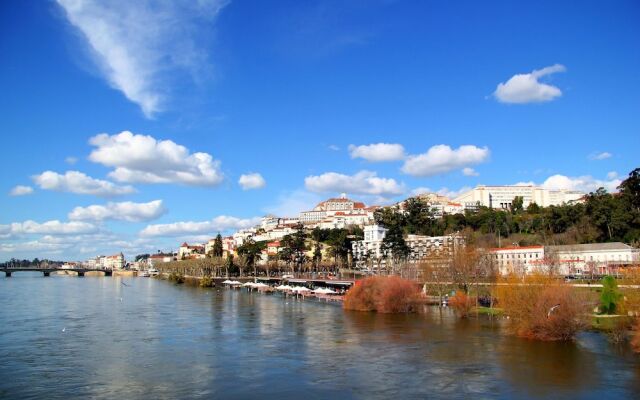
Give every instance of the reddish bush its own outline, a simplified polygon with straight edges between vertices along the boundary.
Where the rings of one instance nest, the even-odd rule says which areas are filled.
[[[534,275],[525,277],[524,281],[519,278],[515,281],[507,279],[504,286],[500,286],[498,298],[506,313],[510,318],[510,327],[518,336],[541,340],[571,340],[579,330],[584,327],[588,304],[579,292],[565,284],[547,277]]]
[[[416,311],[417,301],[419,294],[419,287],[413,282],[394,276],[388,277],[370,277],[357,282],[346,294],[343,306],[346,309],[360,311],[375,311],[385,313],[403,313]]]
[[[449,304],[460,317],[464,318],[468,316],[471,312],[475,305],[475,300],[467,295],[462,291],[458,291],[455,295],[449,299]]]

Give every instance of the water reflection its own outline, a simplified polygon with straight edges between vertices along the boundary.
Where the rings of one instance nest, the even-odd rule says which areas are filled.
[[[501,372],[508,381],[515,392],[521,392],[538,397],[557,397],[562,395],[579,397],[589,393],[592,389],[600,384],[597,369],[596,357],[592,353],[584,351],[574,342],[542,342],[516,338],[507,336],[502,338],[498,351]]]
[[[386,315],[344,311],[336,305],[223,289],[197,289],[149,279],[127,279],[124,287],[118,279],[99,277],[49,277],[18,275],[0,281],[0,344],[0,397],[7,398],[211,398],[363,398],[558,398],[587,397],[628,398],[638,391],[640,368],[637,356],[610,345],[601,335],[582,334],[575,343],[546,343],[532,342],[502,335],[500,320],[480,319],[459,320],[447,310],[429,309],[421,315]]]

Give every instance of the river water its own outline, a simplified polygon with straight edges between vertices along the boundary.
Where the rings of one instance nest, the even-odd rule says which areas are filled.
[[[432,311],[424,315],[385,315],[343,311],[340,306],[224,289],[200,289],[147,278],[44,276],[24,272],[0,280],[0,398],[110,398],[141,399],[210,398],[315,399],[336,398],[381,399],[444,398],[586,398],[637,398],[640,391],[640,358],[624,348],[609,344],[603,334],[582,333],[574,343],[540,343],[502,335],[499,322],[487,318],[460,321],[447,312]]]

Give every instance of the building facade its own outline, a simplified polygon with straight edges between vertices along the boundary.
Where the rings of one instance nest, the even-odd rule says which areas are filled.
[[[450,260],[456,249],[464,245],[464,238],[459,235],[434,236],[414,235],[406,235],[405,242],[410,251],[407,261],[411,263],[417,263],[429,260]],[[357,264],[362,265],[375,263],[378,265],[385,264],[385,259],[391,257],[391,254],[385,254],[383,247],[383,241],[386,235],[387,229],[377,224],[364,226],[364,240],[352,242],[352,253]]]
[[[640,250],[619,242],[611,243],[602,243],[571,245],[545,246],[531,246],[496,248],[488,250],[487,255],[491,261],[495,263],[500,273],[505,274],[513,273],[517,274],[548,273],[577,276],[600,275],[618,273],[621,268],[640,267]]]
[[[553,205],[569,204],[581,201],[585,194],[577,191],[548,189],[535,186],[514,186],[479,186],[456,197],[453,202],[462,204],[466,208],[472,208],[480,206],[497,209],[510,209],[515,197],[522,197],[524,208],[528,207],[532,202],[542,207],[547,207]]]

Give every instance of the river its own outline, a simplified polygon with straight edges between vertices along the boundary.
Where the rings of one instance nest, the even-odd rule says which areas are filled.
[[[115,398],[138,399],[212,398],[313,399],[338,398],[376,399],[451,398],[586,398],[635,398],[640,392],[640,358],[621,346],[610,345],[602,334],[584,332],[573,343],[541,343],[503,335],[499,321],[484,318],[459,321],[447,311],[440,313],[435,309],[423,315],[387,315],[343,311],[340,306],[219,288],[202,289],[146,278],[43,276],[24,272],[0,280],[0,398]]]

